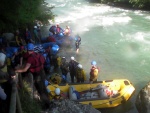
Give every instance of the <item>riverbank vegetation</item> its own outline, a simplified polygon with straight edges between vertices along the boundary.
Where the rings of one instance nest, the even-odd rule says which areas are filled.
[[[145,10],[149,10],[150,12],[150,0],[89,0],[87,1],[93,2],[97,2],[111,5],[123,7],[135,9]]]
[[[34,23],[35,20],[38,20],[42,22],[43,23],[47,23],[49,19],[53,19],[54,17],[54,16],[51,11],[51,9],[54,7],[48,5],[45,1],[45,0],[13,0],[1,0],[0,7],[0,31],[7,32],[5,31],[10,31],[19,28],[25,28],[25,27],[30,25]]]

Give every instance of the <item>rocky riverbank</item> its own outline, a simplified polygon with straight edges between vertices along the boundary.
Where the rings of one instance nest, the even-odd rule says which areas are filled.
[[[77,102],[65,99],[66,100],[63,100],[55,102],[55,105],[53,105],[53,109],[49,111],[43,112],[41,113],[101,113],[101,112],[97,110],[90,105],[84,105]]]

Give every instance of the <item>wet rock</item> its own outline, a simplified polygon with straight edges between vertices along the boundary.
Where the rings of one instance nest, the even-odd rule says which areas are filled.
[[[136,104],[135,102],[138,111],[140,112],[138,113],[150,113],[150,81],[139,93],[136,100]]]
[[[53,110],[51,110],[47,113],[102,113],[91,106],[89,105],[84,105],[77,102],[66,99],[65,100],[54,102],[55,104],[52,109]]]

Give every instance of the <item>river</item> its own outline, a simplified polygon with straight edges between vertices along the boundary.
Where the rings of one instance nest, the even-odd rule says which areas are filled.
[[[145,11],[135,10],[131,10],[123,9],[95,3],[89,3],[84,0],[47,0],[47,2],[56,7],[51,11],[57,16],[55,19],[55,24],[59,23],[62,28],[65,28],[66,24],[70,26],[74,34],[78,34],[81,36],[82,40],[79,53],[76,54],[74,46],[70,48],[66,48],[64,56],[68,57],[69,61],[70,56],[74,56],[83,66],[88,75],[90,68],[90,61],[95,60],[101,69],[99,76],[99,80],[103,80],[124,78],[128,79],[132,82],[136,89],[134,94],[131,99],[124,104],[114,108],[108,109],[99,109],[103,113],[138,113],[135,106],[135,100],[137,95],[142,88],[149,82],[150,74],[150,30],[149,32],[150,26],[150,13]]]

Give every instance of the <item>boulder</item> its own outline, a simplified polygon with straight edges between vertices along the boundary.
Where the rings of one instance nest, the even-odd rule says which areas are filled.
[[[138,113],[150,113],[150,81],[139,93],[136,99],[136,104],[135,102],[138,111],[140,112]]]

